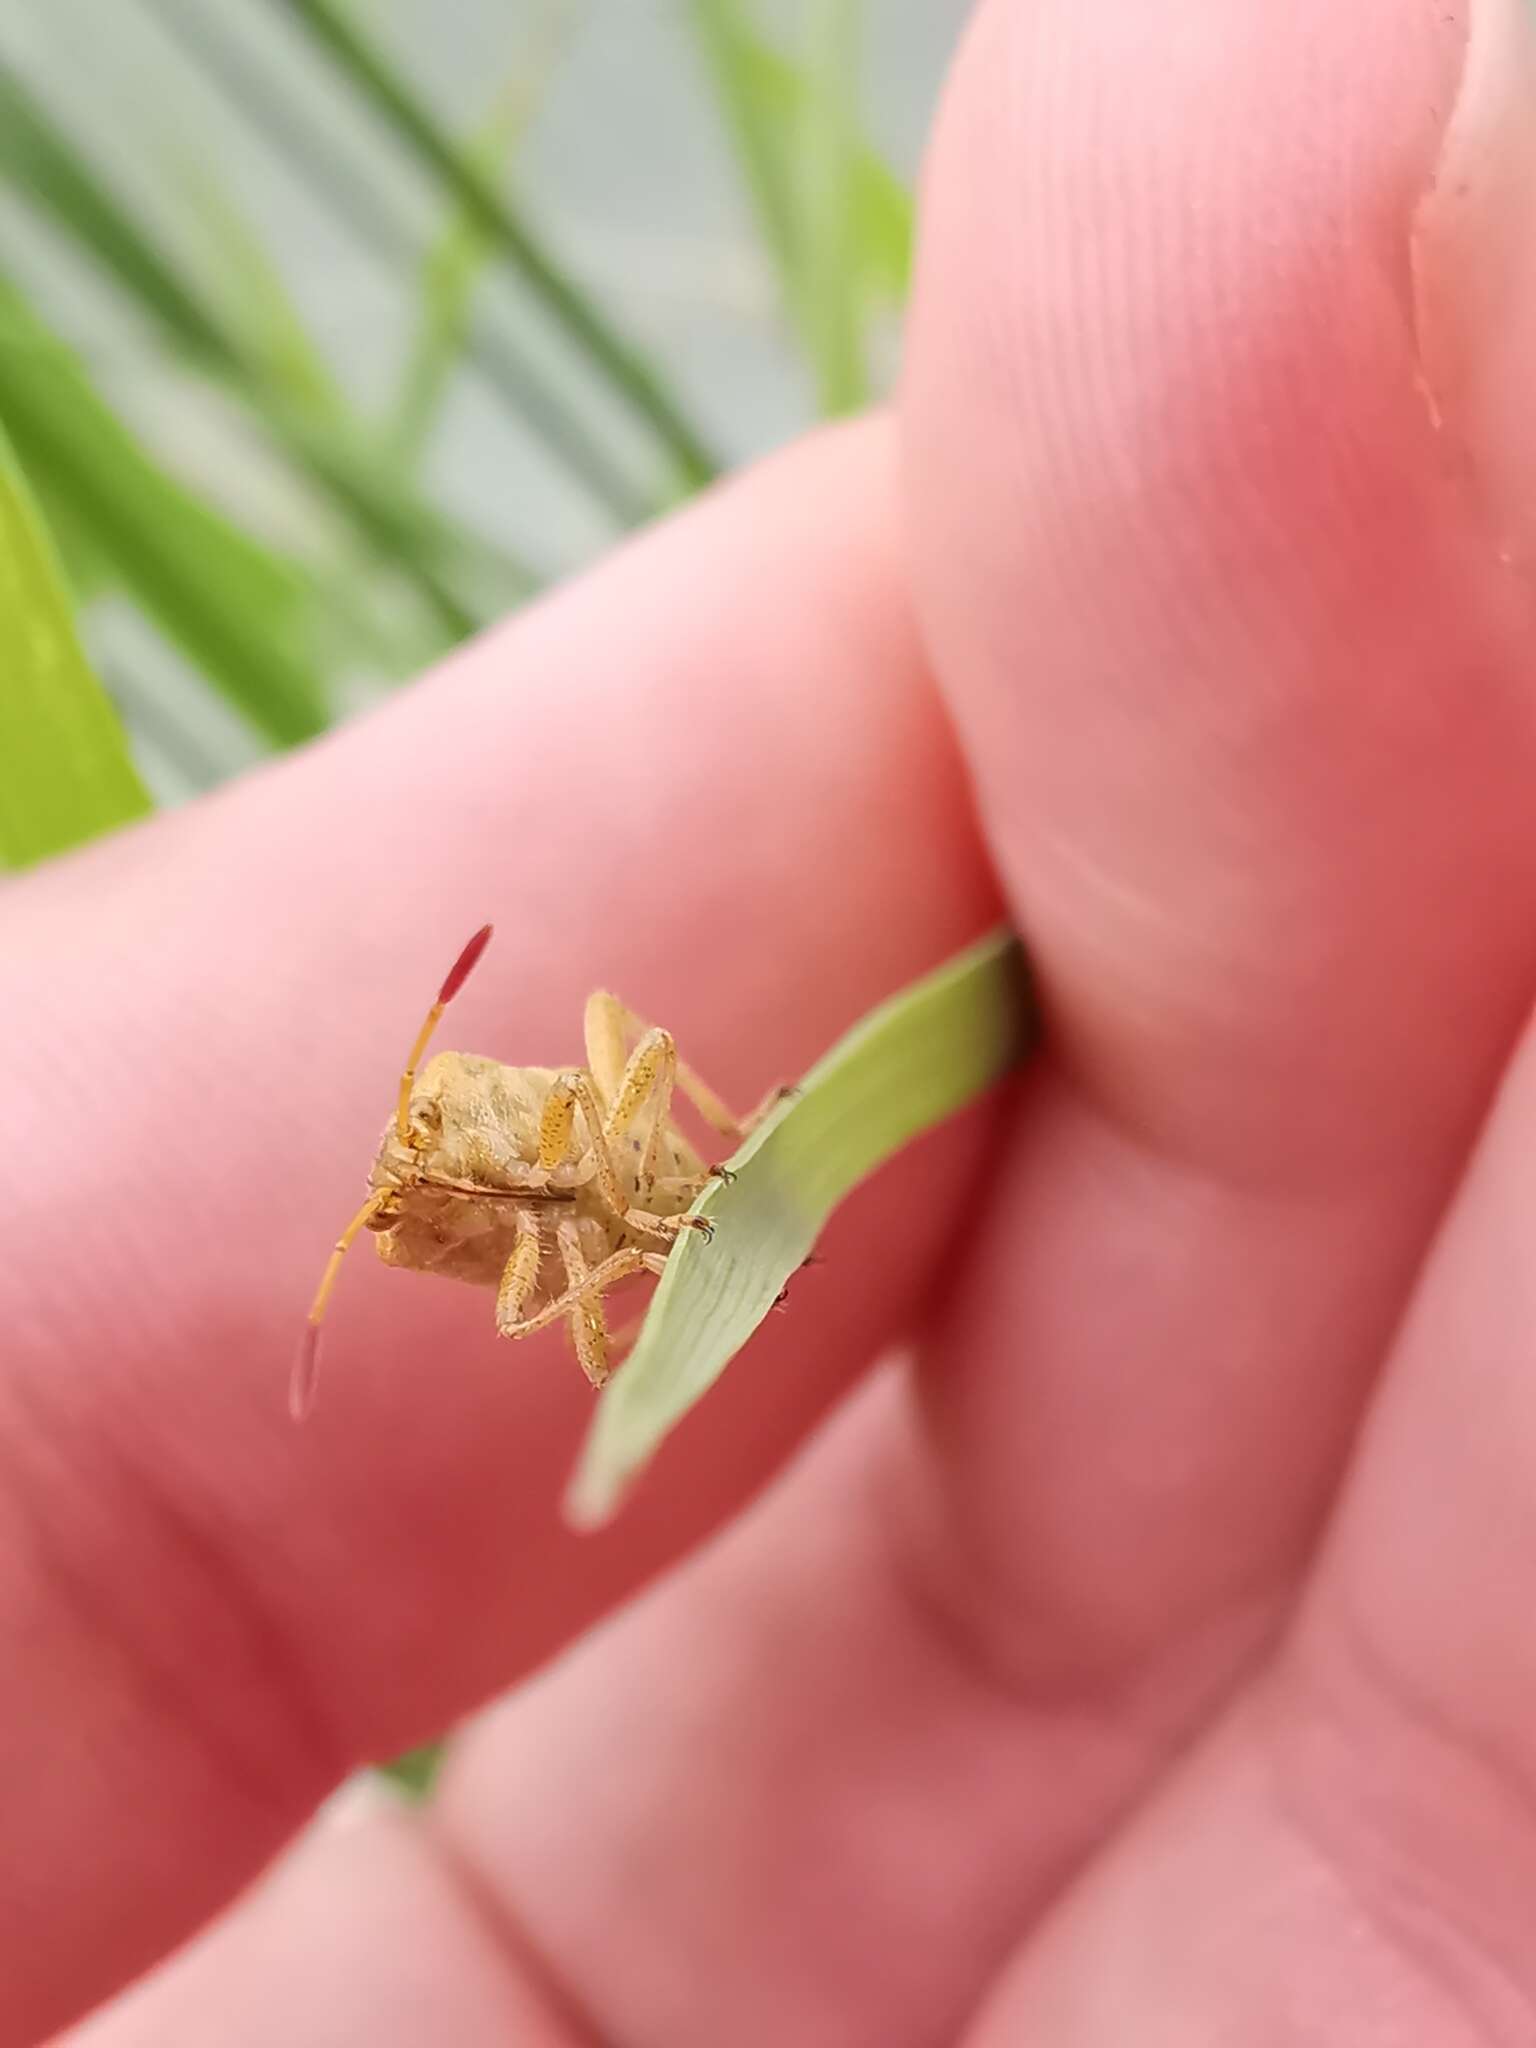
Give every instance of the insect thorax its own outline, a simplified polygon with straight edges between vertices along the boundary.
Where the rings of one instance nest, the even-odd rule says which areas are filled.
[[[401,1145],[393,1120],[385,1130],[370,1184],[399,1188],[398,1201],[378,1219],[377,1248],[385,1262],[494,1286],[515,1242],[519,1210],[539,1218],[542,1236],[553,1246],[556,1220],[563,1215],[577,1219],[587,1258],[594,1263],[626,1241],[626,1232],[597,1189],[592,1152],[579,1135],[573,1156],[546,1173],[538,1161],[540,1120],[559,1069],[509,1066],[483,1055],[438,1053],[418,1075],[408,1106],[412,1144]],[[702,1162],[684,1134],[668,1121],[659,1135],[655,1165],[657,1184],[641,1190],[638,1177],[651,1126],[645,1121],[615,1145],[617,1171],[627,1195],[658,1214],[681,1213],[691,1195],[665,1183],[700,1172]]]

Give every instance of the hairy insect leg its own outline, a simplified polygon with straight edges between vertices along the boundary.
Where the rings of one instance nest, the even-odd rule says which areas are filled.
[[[628,1318],[616,1328],[610,1329],[608,1339],[608,1354],[610,1371],[625,1361],[637,1342],[649,1308],[649,1302],[646,1307]],[[665,1264],[664,1256],[648,1269],[658,1277]]]
[[[614,995],[600,990],[589,998],[586,1015],[586,1039],[589,1065],[611,1099],[615,1100],[626,1047],[632,1038],[641,1043],[656,1030]],[[749,1130],[751,1122],[737,1118],[722,1099],[674,1052],[674,1079],[677,1087],[709,1126],[728,1137],[739,1140]],[[613,1074],[611,1089],[601,1078],[606,1074]],[[752,1114],[760,1120],[761,1110]]]
[[[541,1259],[541,1244],[538,1217],[532,1210],[520,1206],[516,1212],[516,1236],[498,1288],[495,1312],[496,1327],[501,1335],[508,1336],[518,1334],[519,1318],[537,1281]]]
[[[600,1299],[583,1299],[569,1316],[569,1327],[574,1350],[586,1376],[594,1387],[602,1387],[609,1375],[609,1336],[605,1313]],[[578,1288],[588,1278],[591,1269],[582,1246],[579,1226],[575,1218],[565,1217],[557,1225],[557,1244],[569,1287]]]
[[[587,1066],[606,1112],[617,1099],[628,1058],[628,1046],[625,1035],[625,1009],[614,996],[598,991],[589,997],[584,1010],[584,1037]]]
[[[616,1163],[606,1138],[605,1118],[590,1076],[581,1070],[571,1070],[558,1076],[551,1088],[540,1120],[538,1164],[547,1173],[571,1157],[575,1148],[575,1116],[579,1109],[594,1156],[597,1183],[605,1202],[618,1216],[626,1213],[629,1201],[621,1186]]]
[[[673,1241],[684,1228],[698,1229],[708,1236],[710,1227],[705,1219],[686,1216],[661,1216],[645,1210],[631,1200],[622,1183],[601,1108],[591,1076],[582,1070],[572,1070],[557,1077],[551,1088],[541,1117],[538,1158],[539,1167],[548,1173],[572,1155],[575,1113],[580,1112],[593,1153],[597,1188],[612,1214],[631,1228]]]
[[[570,1286],[562,1295],[546,1304],[532,1315],[501,1329],[501,1335],[513,1338],[531,1334],[569,1316],[581,1303],[597,1299],[608,1287],[643,1270],[659,1275],[665,1265],[666,1254],[644,1251],[638,1247],[624,1247],[589,1269],[581,1281]]]
[[[645,1318],[645,1310],[627,1319],[616,1329],[609,1330],[608,1353],[610,1369],[623,1362],[633,1348]]]
[[[740,1137],[744,1139],[752,1133],[772,1111],[779,1107],[782,1103],[798,1094],[800,1090],[794,1084],[775,1084],[765,1094],[756,1106],[741,1119],[738,1128]]]
[[[611,1144],[623,1137],[642,1110],[649,1108],[651,1115],[649,1133],[638,1171],[639,1188],[648,1193],[653,1186],[661,1134],[668,1120],[678,1065],[675,1043],[668,1032],[657,1028],[647,1031],[629,1056],[605,1123],[605,1136]]]

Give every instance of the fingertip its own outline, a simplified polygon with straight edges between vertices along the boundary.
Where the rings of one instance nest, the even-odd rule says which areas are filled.
[[[1411,262],[1415,216],[1434,180],[1466,53],[1466,10],[1388,0],[1237,10],[1218,0],[998,0],[981,9],[948,96],[930,163],[901,417],[916,600],[1018,921],[1029,936],[1058,1047],[1090,1094],[1159,1143],[1232,1161],[1282,1156],[1309,1173],[1354,1133],[1375,1148],[1414,1098],[1424,1142],[1437,1143],[1437,1101],[1461,1118],[1511,1020],[1528,919],[1529,603],[1498,561],[1426,401]],[[1299,1021],[1324,997],[1337,1028],[1302,1039]]]
[[[1536,32],[1525,0],[1478,0],[1464,8],[1469,35],[1463,70],[1432,180],[1413,221],[1412,252],[1415,329],[1426,399],[1500,559],[1529,578],[1536,567],[1536,410],[1530,403],[1530,366],[1536,354],[1536,275],[1529,258],[1536,231]]]

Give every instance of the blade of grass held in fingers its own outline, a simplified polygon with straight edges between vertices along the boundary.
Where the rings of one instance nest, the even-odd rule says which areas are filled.
[[[378,1774],[391,1782],[406,1799],[415,1802],[425,1800],[430,1793],[445,1756],[446,1746],[442,1741],[423,1745],[375,1767]]]
[[[871,1012],[822,1059],[729,1162],[730,1179],[711,1183],[692,1208],[714,1226],[711,1240],[689,1231],[670,1254],[632,1355],[604,1390],[566,1501],[566,1517],[579,1527],[595,1528],[612,1516],[627,1487],[676,1423],[711,1386],[773,1307],[786,1284],[808,1257],[830,1213],[854,1187],[916,1136],[977,1098],[1023,1057],[1035,1035],[1035,1015],[1022,948],[1011,932],[990,935]]]

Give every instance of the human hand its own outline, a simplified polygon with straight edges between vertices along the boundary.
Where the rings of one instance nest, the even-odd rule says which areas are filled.
[[[1517,0],[1478,6],[1468,68],[1464,9],[1381,0],[1239,10],[1219,0],[1001,0],[981,10],[940,123],[906,383],[894,417],[819,439],[730,487],[462,656],[387,713],[210,803],[36,876],[0,897],[13,1170],[0,1289],[0,1623],[6,1648],[0,2045],[31,2042],[121,1986],[232,1896],[352,1765],[424,1736],[527,1674],[647,1578],[644,1597],[462,1733],[433,1806],[317,1832],[205,1941],[81,2032],[95,2048],[282,2043],[1043,2048],[1489,2048],[1533,2036],[1536,1504],[1531,1057],[1514,1049],[1536,980],[1530,553],[1532,51]],[[321,1411],[296,1435],[283,1409],[295,1325],[387,1108],[402,1037],[462,934],[494,915],[499,941],[455,1015],[454,1041],[519,1059],[564,1058],[588,986],[608,980],[676,1027],[686,1053],[743,1100],[996,915],[995,873],[1032,950],[1051,1041],[1018,1095],[923,1142],[848,1205],[815,1272],[664,1456],[615,1531],[577,1540],[554,1510],[588,1398],[568,1360],[497,1344],[481,1297],[362,1267],[337,1297]],[[759,1505],[744,1499],[891,1338],[907,1333],[911,1362],[871,1377]]]

